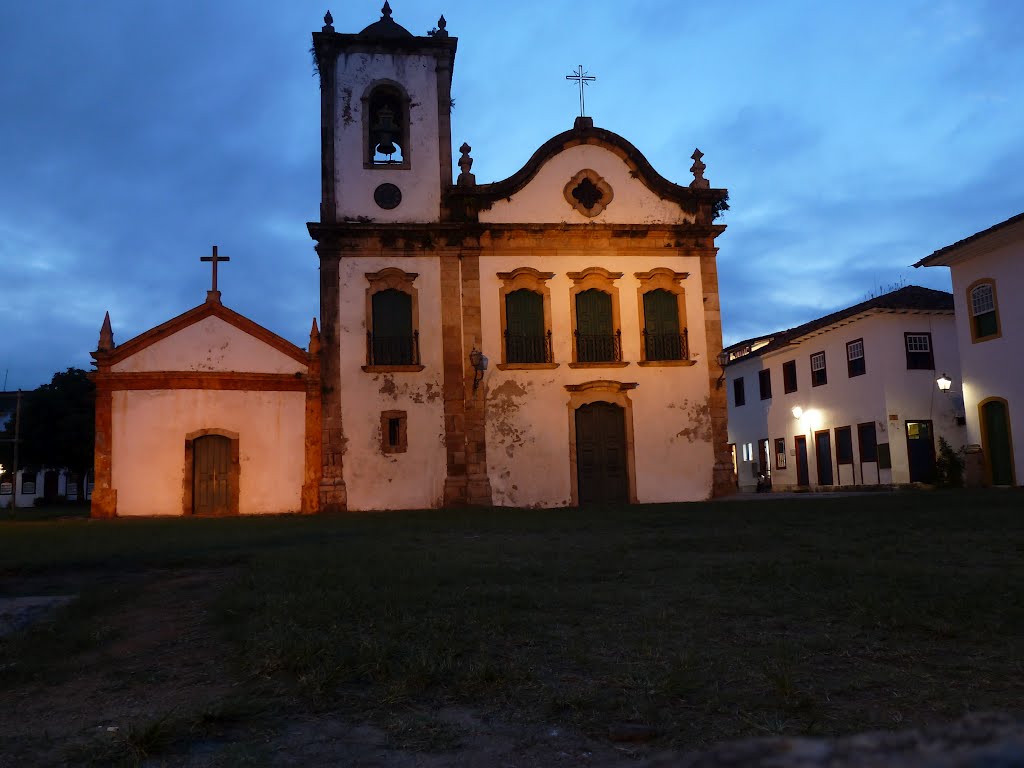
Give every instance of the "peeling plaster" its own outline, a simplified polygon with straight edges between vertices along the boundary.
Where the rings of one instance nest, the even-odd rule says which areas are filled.
[[[528,427],[515,419],[521,406],[521,400],[529,396],[530,385],[511,379],[507,379],[489,393],[487,404],[487,419],[497,437],[498,445],[503,446],[507,456],[513,459],[516,449],[529,442],[533,443],[534,439],[530,434]]]
[[[669,439],[673,442],[680,437],[691,443],[700,442],[710,442],[712,438],[712,425],[710,413],[710,398],[706,396],[702,402],[695,402],[691,403],[688,399],[679,404],[670,403],[667,407],[682,410],[690,425],[685,427]]]

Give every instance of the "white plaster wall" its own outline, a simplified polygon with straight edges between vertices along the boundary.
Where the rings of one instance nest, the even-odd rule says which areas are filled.
[[[1015,462],[1015,476],[1017,484],[1024,484],[1024,353],[1024,303],[1019,298],[1024,295],[1024,242],[1019,241],[956,263],[951,269],[959,345],[963,372],[963,380],[954,377],[953,390],[962,389],[964,397],[969,439],[970,443],[981,445],[979,403],[989,397],[1000,397],[1007,400]],[[995,282],[1001,331],[1001,338],[977,343],[973,342],[970,329],[971,314],[967,292],[968,285],[981,278],[992,278]]]
[[[441,505],[447,463],[444,442],[443,384],[439,263],[436,257],[384,258],[343,258],[340,263],[339,340],[340,347],[340,394],[346,449],[342,460],[350,510],[433,508]],[[422,372],[368,373],[361,369],[366,363],[366,274],[393,266],[419,275],[413,283],[418,292],[418,315]],[[380,414],[388,409],[407,411],[408,451],[386,454],[381,451]]]
[[[143,349],[112,367],[113,372],[180,371],[218,371],[280,373],[307,372],[306,366],[256,338],[217,317],[207,317]]]
[[[603,260],[582,252],[531,257],[485,250],[481,257],[480,272],[483,351],[492,361],[484,382],[488,396],[486,429],[488,470],[495,506],[562,506],[571,504],[571,478],[569,454],[569,394],[563,386],[597,380],[636,382],[640,385],[628,393],[633,409],[637,500],[642,503],[705,499],[711,494],[713,461],[708,410],[708,373],[699,259],[692,257],[668,257],[658,253]],[[498,371],[503,341],[500,323],[500,282],[496,273],[512,271],[521,266],[556,273],[547,283],[551,296],[553,355],[558,369]],[[601,266],[625,273],[616,283],[619,294],[623,358],[631,364],[621,368],[571,368],[570,273],[592,266]],[[635,272],[641,272],[662,266],[691,275],[683,281],[691,355],[697,364],[687,367],[640,367],[640,319]]]
[[[728,442],[734,445],[738,484],[741,490],[748,491],[756,489],[757,478],[752,469],[752,462],[743,460],[742,446],[748,443],[752,445],[754,461],[758,458],[758,441],[769,436],[769,412],[772,399],[762,401],[759,394],[758,371],[762,369],[762,360],[759,356],[736,361],[728,367],[725,385],[728,408]],[[745,406],[735,407],[733,381],[741,377],[744,381]],[[770,458],[774,472],[774,454],[770,451]],[[780,380],[778,385],[781,391],[781,369],[779,373]],[[775,384],[773,379],[773,396]]]
[[[117,492],[118,515],[182,515],[185,445],[186,435],[199,430],[216,428],[238,433],[240,457],[239,513],[243,514],[292,512],[300,510],[304,465],[305,392],[255,392],[192,390],[137,390],[112,393],[112,483]]]
[[[814,431],[829,429],[835,485],[902,483],[909,482],[905,421],[932,420],[936,450],[941,435],[956,449],[966,442],[966,432],[953,421],[964,412],[958,398],[940,393],[935,380],[943,370],[956,379],[960,375],[953,318],[947,315],[875,314],[801,341],[789,347],[727,367],[730,441],[738,445],[763,439],[770,438],[773,488],[778,489],[797,485],[795,435],[807,436],[809,485],[817,486],[817,467],[814,448]],[[878,444],[889,442],[893,469],[879,469],[875,463],[861,463],[857,434],[857,424],[874,422]],[[936,370],[907,370],[903,332],[931,332]],[[854,464],[839,466],[835,458],[835,427],[852,428]],[[866,374],[850,378],[847,371],[846,342],[864,339]],[[828,384],[811,387],[810,354],[825,351]],[[782,365],[791,359],[797,362],[798,391],[788,394],[784,392]],[[765,366],[772,372],[772,399],[760,401],[757,371]],[[775,467],[774,442],[779,436],[786,439],[787,465],[783,470]],[[733,379],[744,375],[746,405],[736,408],[733,397]],[[801,419],[793,418],[792,409],[798,406],[805,412]]]
[[[490,209],[479,213],[480,222],[509,223],[533,222],[548,223],[627,223],[631,224],[692,222],[693,218],[674,203],[661,199],[639,181],[631,177],[629,168],[622,159],[603,147],[594,145],[580,145],[565,150],[547,161],[525,187],[507,200],[496,201]],[[570,206],[563,193],[565,185],[581,170],[586,168],[596,171],[611,187],[614,194],[612,201],[604,211],[592,218],[585,217]]]
[[[367,216],[378,222],[421,222],[438,221],[440,214],[440,164],[438,134],[436,59],[432,56],[353,53],[338,56],[336,75],[335,128],[335,183],[338,218]],[[410,168],[406,170],[382,167],[364,168],[362,97],[370,85],[378,80],[390,80],[400,83],[406,90],[410,99]],[[374,201],[373,194],[378,185],[386,182],[395,184],[402,192],[401,204],[392,210],[381,209]]]

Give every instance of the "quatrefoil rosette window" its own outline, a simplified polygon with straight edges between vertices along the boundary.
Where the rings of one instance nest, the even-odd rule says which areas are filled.
[[[591,169],[583,169],[573,176],[565,186],[563,192],[566,201],[577,211],[587,217],[594,217],[600,214],[611,202],[614,196],[612,188],[601,176]]]

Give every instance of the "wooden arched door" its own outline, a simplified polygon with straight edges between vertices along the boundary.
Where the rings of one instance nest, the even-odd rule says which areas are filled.
[[[207,515],[223,515],[232,513],[231,505],[232,473],[235,467],[232,461],[231,439],[221,435],[206,435],[193,440],[193,513]]]
[[[624,409],[611,403],[600,401],[581,405],[575,412],[578,492],[579,503],[626,503],[629,499],[629,482],[627,466],[627,452]]]
[[[983,440],[983,448],[991,485],[1014,485],[1014,461],[1010,433],[1008,407],[1003,399],[990,399],[980,405]]]

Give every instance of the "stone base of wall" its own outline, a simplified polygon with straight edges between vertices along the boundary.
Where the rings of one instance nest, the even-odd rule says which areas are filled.
[[[116,510],[117,506],[117,493],[116,489],[106,489],[94,488],[91,500],[90,515],[93,518],[112,518],[117,516]]]
[[[335,481],[325,480],[319,486],[319,511],[324,512],[342,512],[347,511],[347,490],[343,481],[339,480]]]

